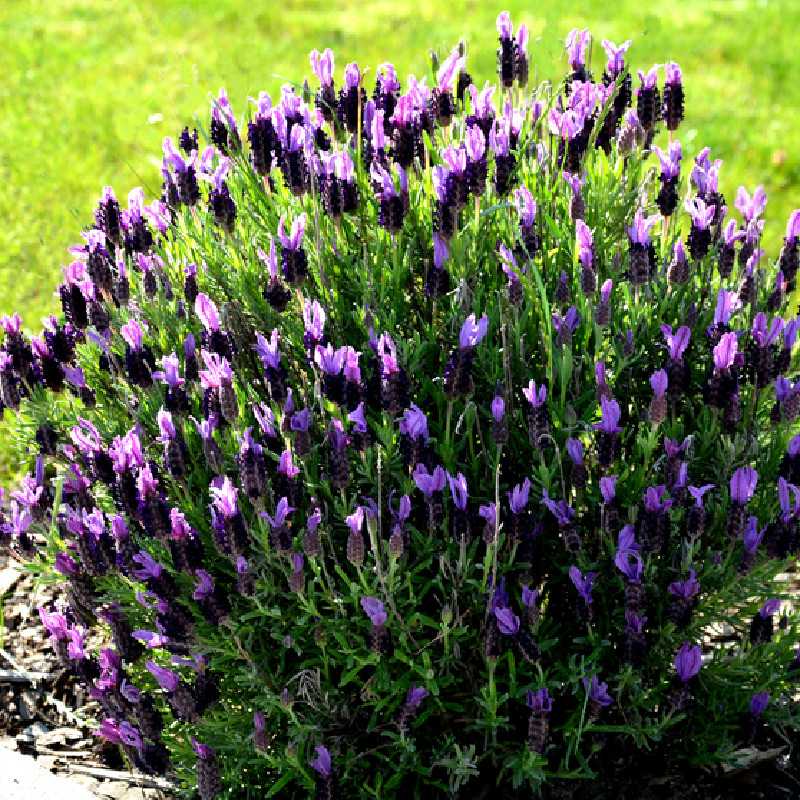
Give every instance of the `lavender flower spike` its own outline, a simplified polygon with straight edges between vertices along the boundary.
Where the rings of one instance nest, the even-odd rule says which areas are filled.
[[[360,601],[362,608],[369,618],[373,626],[378,627],[383,626],[387,620],[388,616],[385,610],[384,604],[378,598],[367,596],[363,596]]]
[[[459,346],[462,350],[474,347],[481,342],[486,335],[488,328],[488,318],[485,313],[477,322],[475,314],[471,314],[465,321],[462,326],[459,337]]]

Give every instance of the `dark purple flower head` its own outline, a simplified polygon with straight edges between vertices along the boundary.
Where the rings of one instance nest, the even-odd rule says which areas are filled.
[[[599,486],[604,505],[608,505],[614,501],[616,496],[616,489],[617,475],[603,476],[599,481]]]
[[[614,704],[613,698],[608,694],[608,688],[607,683],[598,681],[600,680],[595,674],[590,678],[583,678],[582,682],[590,701],[604,707]]]
[[[465,476],[460,472],[454,477],[448,473],[447,477],[454,505],[461,511],[465,511],[467,507],[468,495],[468,491],[467,482]]]
[[[612,398],[601,397],[601,420],[593,426],[595,430],[599,430],[609,435],[618,433],[622,430],[619,425],[619,421],[621,417],[621,411],[618,402]]]
[[[673,335],[672,327],[668,325],[661,325],[661,333],[664,335],[670,358],[675,361],[681,361],[690,341],[691,335],[691,329],[687,326],[680,326]]]
[[[759,610],[759,614],[764,620],[772,616],[778,612],[781,604],[781,599],[773,598],[766,601]]]
[[[326,747],[319,745],[315,749],[315,758],[310,762],[310,766],[320,775],[324,778],[329,778],[332,773],[332,763],[330,753]]]
[[[523,482],[513,487],[512,491],[507,492],[509,502],[509,506],[513,514],[519,514],[523,512],[527,506],[529,498],[531,483],[529,479],[525,478]]]
[[[684,600],[691,600],[699,594],[701,588],[700,583],[697,579],[695,569],[689,569],[689,575],[685,580],[673,582],[669,584],[668,589],[669,593]]]
[[[733,474],[730,480],[730,493],[732,502],[739,505],[745,505],[752,499],[758,482],[758,472],[753,468],[748,466],[737,469]]]
[[[533,713],[540,713],[549,714],[552,709],[552,699],[546,687],[533,691],[529,690],[526,695],[526,703]]]
[[[572,565],[569,569],[569,576],[579,595],[583,600],[587,606],[592,605],[592,590],[597,574],[596,572],[589,572],[584,575],[577,566]]]
[[[702,660],[701,649],[699,645],[692,645],[688,642],[684,642],[675,657],[674,664],[678,677],[683,683],[687,683],[699,673],[702,665]]]
[[[494,612],[499,631],[506,636],[515,636],[519,632],[520,624],[520,620],[518,616],[514,614],[510,608],[506,607],[496,607]]]
[[[373,626],[378,627],[384,625],[388,617],[383,603],[378,598],[367,596],[363,596],[360,601],[362,608],[369,618]]]
[[[762,691],[752,695],[749,704],[750,713],[755,717],[761,716],[768,706],[770,699],[770,693],[766,691]]]

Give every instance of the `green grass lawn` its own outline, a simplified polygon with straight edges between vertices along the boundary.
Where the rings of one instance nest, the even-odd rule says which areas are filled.
[[[102,185],[112,183],[120,197],[137,184],[157,194],[160,141],[197,116],[206,123],[209,93],[225,85],[238,111],[261,89],[276,91],[282,82],[309,74],[307,55],[312,47],[332,46],[337,56],[337,79],[349,59],[374,67],[384,60],[393,60],[401,73],[428,70],[428,49],[446,50],[463,35],[470,45],[470,69],[478,80],[494,77],[495,14],[508,7],[515,23],[526,21],[532,30],[532,59],[539,76],[557,78],[564,68],[562,40],[572,26],[588,26],[598,40],[634,38],[630,61],[637,67],[674,58],[684,67],[689,112],[680,136],[689,153],[708,143],[725,162],[723,189],[765,182],[770,195],[768,241],[774,248],[789,211],[800,203],[800,86],[795,73],[800,6],[797,0],[679,0],[669,3],[623,0],[614,3],[541,0],[531,3],[440,2],[286,0],[264,3],[235,0],[4,0],[0,5],[0,220],[0,313],[20,310],[33,328],[55,306],[53,292],[69,244],[76,241]]]

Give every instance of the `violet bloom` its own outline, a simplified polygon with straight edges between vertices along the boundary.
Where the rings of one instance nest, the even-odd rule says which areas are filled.
[[[145,665],[147,669],[153,676],[164,691],[168,693],[173,693],[177,689],[179,682],[179,678],[178,674],[171,670],[161,667],[152,660],[148,660]]]
[[[685,601],[691,601],[699,595],[701,588],[700,583],[696,576],[696,571],[690,568],[688,577],[684,580],[671,582],[668,587],[668,592],[675,597]]]
[[[603,39],[601,44],[607,56],[607,60],[605,70],[607,75],[611,78],[615,78],[625,70],[624,57],[631,44],[631,40],[627,40],[618,46],[609,40]]]
[[[488,318],[485,313],[477,322],[475,314],[471,314],[462,325],[459,337],[459,346],[462,350],[475,347],[481,342],[486,335],[488,328]]]
[[[766,619],[774,615],[779,611],[781,603],[781,599],[773,598],[766,601],[759,610],[758,614],[762,619]]]
[[[588,29],[581,30],[576,28],[569,33],[566,39],[566,47],[569,63],[575,74],[574,77],[580,80],[585,80],[586,76],[585,67],[587,50],[590,39],[590,33]]]
[[[713,350],[713,358],[715,369],[719,372],[730,370],[734,365],[736,361],[738,349],[738,339],[736,333],[724,333]]]
[[[751,196],[745,188],[746,187],[740,186],[737,191],[735,202],[735,206],[741,213],[746,223],[750,223],[758,219],[763,213],[766,207],[767,201],[767,196],[763,186],[758,186]]]
[[[592,427],[597,430],[609,435],[617,434],[622,430],[619,425],[619,421],[621,417],[621,411],[618,402],[614,399],[608,399],[604,397],[601,400],[601,420]]]
[[[523,394],[532,408],[539,408],[545,405],[547,395],[547,387],[544,383],[537,387],[536,381],[530,380],[528,386],[522,389]]]
[[[633,530],[631,526],[626,526],[626,529],[630,529],[630,539],[624,539],[621,532],[618,545],[614,560],[615,565],[626,578],[631,583],[637,584],[641,582],[644,566],[642,558],[638,550],[638,546],[634,541],[631,547],[631,542],[633,535]]]
[[[412,685],[409,689],[406,696],[405,705],[411,709],[418,709],[421,704],[430,693],[423,687]]]
[[[685,352],[689,345],[691,337],[691,329],[687,326],[681,326],[673,333],[672,327],[668,325],[661,325],[661,331],[664,336],[668,351],[670,360],[677,362],[681,362]]]
[[[650,231],[659,220],[659,215],[646,216],[641,208],[638,208],[635,213],[632,225],[627,228],[628,236],[632,244],[641,246],[647,248],[651,244],[650,235]]]
[[[454,477],[448,473],[447,478],[449,484],[454,505],[459,511],[466,512],[468,497],[468,491],[467,482],[465,476],[460,472]]]
[[[529,499],[529,495],[531,484],[530,480],[526,478],[522,483],[513,487],[512,491],[507,492],[510,510],[515,514],[520,514],[524,512],[527,507]]]
[[[575,223],[576,229],[576,239],[578,251],[578,257],[584,269],[591,269],[593,265],[593,235],[591,230],[582,219],[577,219]]]
[[[583,600],[587,607],[591,606],[592,602],[592,591],[595,580],[597,576],[597,572],[589,572],[585,575],[580,571],[578,567],[573,565],[569,569],[569,577],[582,600]]]
[[[498,629],[504,636],[516,636],[520,628],[520,620],[518,616],[514,614],[510,608],[506,607],[498,607],[494,609],[494,613],[497,623]]]
[[[692,645],[688,642],[684,642],[675,657],[674,664],[678,678],[685,684],[692,680],[700,671],[702,664],[702,657],[700,645]]]
[[[551,712],[552,708],[552,699],[546,687],[535,690],[529,690],[526,695],[526,703],[532,712],[547,714]]]
[[[315,758],[310,762],[310,766],[322,777],[326,779],[331,777],[332,773],[332,763],[330,753],[326,747],[319,745],[315,749]]]
[[[730,480],[730,494],[732,503],[743,506],[751,500],[754,494],[758,480],[758,472],[753,468],[748,466],[737,469],[733,474]]]
[[[749,704],[749,711],[753,717],[757,717],[761,716],[769,705],[770,697],[770,693],[765,691],[752,694]]]
[[[399,423],[399,429],[401,433],[413,440],[420,440],[427,443],[429,437],[427,417],[424,412],[415,404],[412,404],[405,412]]]
[[[371,621],[373,627],[381,627],[386,623],[388,616],[385,610],[384,604],[377,598],[368,596],[363,596],[360,601],[362,608]]]
[[[588,696],[590,702],[597,705],[602,708],[613,704],[613,699],[608,692],[608,685],[604,682],[600,682],[598,676],[594,675],[590,678],[583,678],[582,682]]]
[[[603,503],[606,505],[612,504],[616,498],[616,484],[618,477],[617,475],[610,475],[600,478],[599,485]]]
[[[417,486],[423,493],[429,502],[434,494],[442,491],[447,481],[447,474],[443,467],[437,466],[430,474],[424,464],[418,464],[415,469],[412,476]]]

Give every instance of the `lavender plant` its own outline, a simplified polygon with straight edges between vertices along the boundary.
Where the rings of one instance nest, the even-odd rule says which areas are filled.
[[[770,260],[759,245],[767,196],[740,188],[731,205],[719,190],[720,163],[703,148],[687,166],[677,138],[685,107],[679,65],[640,71],[635,89],[623,46],[604,41],[605,64],[589,64],[589,31],[574,30],[567,39],[568,74],[559,86],[529,88],[528,31],[499,15],[498,86],[479,86],[468,72],[463,44],[434,65],[433,78],[400,80],[389,62],[378,67],[373,89],[356,63],[347,65],[339,85],[332,51],[310,53],[317,88],[284,86],[277,104],[262,92],[242,119],[222,91],[213,103],[206,147],[196,129],[164,141],[163,195],[147,204],[142,189],[131,191],[124,209],[107,187],[58,288],[62,312],[31,337],[17,315],[2,318],[0,398],[16,419],[17,455],[34,469],[1,504],[2,535],[43,579],[64,582],[66,604],[39,610],[57,654],[87,685],[103,711],[98,732],[144,772],[175,774],[202,797],[477,797],[601,778],[606,786],[624,786],[632,752],[642,775],[730,764],[743,746],[771,746],[800,724],[792,693],[800,670],[799,631],[785,584],[776,580],[800,550],[800,387],[794,350],[800,321],[786,308],[798,271],[800,210],[791,215],[780,257]],[[89,628],[101,628],[108,645],[95,654],[85,645]]]

